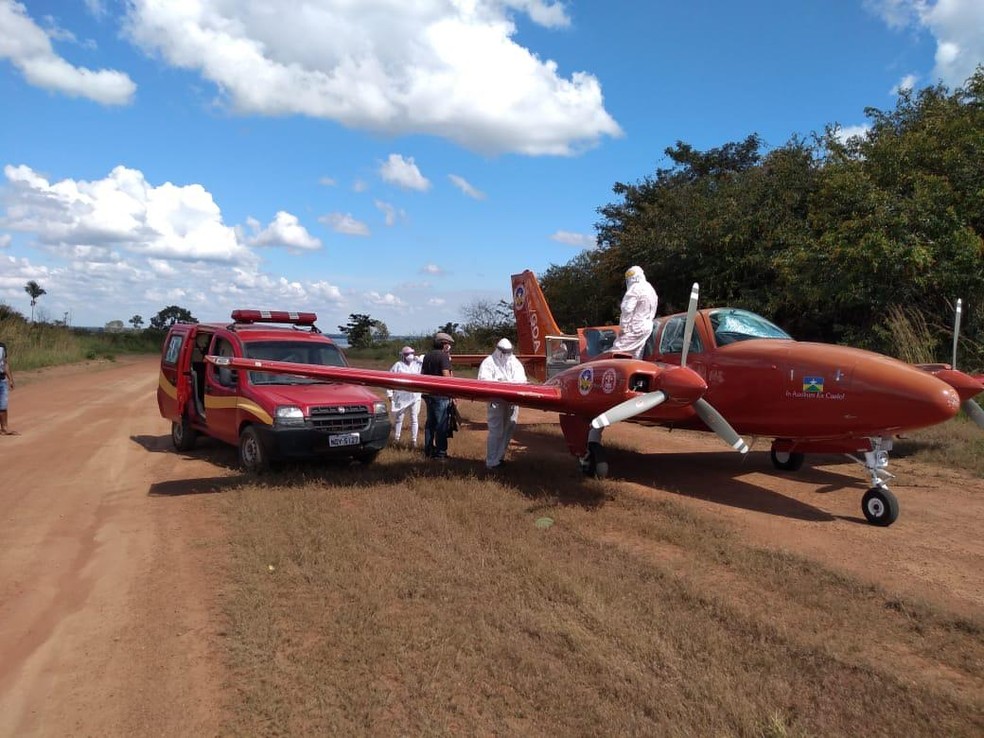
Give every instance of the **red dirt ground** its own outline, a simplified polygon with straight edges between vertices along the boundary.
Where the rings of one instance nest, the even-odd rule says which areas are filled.
[[[21,434],[0,439],[0,735],[204,735],[220,733],[226,684],[221,659],[222,622],[214,593],[221,584],[221,523],[217,510],[222,478],[239,476],[235,470],[209,459],[170,453],[169,425],[159,417],[155,399],[157,360],[148,358],[21,374],[10,398],[10,425]],[[773,473],[764,440],[743,462],[712,436],[622,425],[608,431],[612,476],[627,493],[667,497],[713,517],[757,545],[786,550],[911,596],[938,602],[958,612],[980,613],[984,604],[984,480],[900,458],[891,462],[903,514],[895,525],[884,530],[865,524],[859,499],[866,486],[862,468],[829,456],[791,476]],[[562,440],[536,432],[530,425],[555,421],[555,416],[523,410],[514,457],[562,448]]]

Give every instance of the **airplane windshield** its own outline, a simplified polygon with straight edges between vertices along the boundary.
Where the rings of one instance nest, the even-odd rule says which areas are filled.
[[[288,362],[326,366],[347,366],[344,357],[336,346],[329,343],[292,341],[256,341],[245,343],[245,358]],[[313,378],[256,371],[249,371],[250,382],[257,385],[282,384],[310,384],[325,381]]]
[[[757,314],[742,309],[719,309],[711,312],[709,317],[717,345],[722,346],[740,341],[755,339],[791,339],[790,335],[774,324]]]

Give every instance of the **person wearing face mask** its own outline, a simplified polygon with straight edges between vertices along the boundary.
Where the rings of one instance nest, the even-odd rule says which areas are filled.
[[[488,404],[487,414],[488,430],[486,467],[493,470],[502,464],[518,420],[519,406],[500,400],[494,400]],[[523,365],[513,354],[513,344],[504,337],[497,344],[492,354],[484,359],[479,368],[478,379],[484,381],[519,383],[527,383],[527,378]]]
[[[393,440],[399,443],[405,418],[410,417],[410,439],[413,447],[417,446],[419,423],[419,415],[422,393],[390,388],[386,393],[391,402],[391,409],[395,419]],[[401,358],[391,366],[390,372],[405,374],[420,374],[422,366],[421,362],[416,356],[415,350],[409,346],[404,346],[401,350]]]
[[[643,269],[638,266],[632,266],[625,272],[626,292],[621,303],[620,334],[611,347],[612,351],[631,353],[635,359],[642,358],[643,349],[653,330],[658,301],[656,291],[646,279]]]

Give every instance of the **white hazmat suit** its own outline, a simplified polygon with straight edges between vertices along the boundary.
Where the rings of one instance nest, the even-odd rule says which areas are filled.
[[[643,349],[653,330],[658,298],[654,288],[646,279],[643,269],[638,266],[632,266],[625,272],[625,277],[627,289],[621,303],[620,334],[612,346],[611,350],[632,353],[635,358],[642,358]]]
[[[421,405],[421,393],[401,390],[387,390],[386,395],[391,399],[391,408],[395,418],[394,427],[394,441],[399,441],[405,418],[410,417],[410,438],[413,446],[416,447],[419,427],[419,413]],[[416,356],[414,350],[410,347],[404,347],[401,351],[401,359],[390,368],[390,372],[409,374],[421,374],[422,363]]]
[[[488,403],[487,416],[488,430],[486,466],[491,469],[500,465],[503,461],[518,419],[519,406],[500,400],[496,400]],[[512,343],[503,337],[498,343],[493,353],[482,361],[478,373],[478,379],[484,381],[519,383],[527,383],[527,378],[523,365],[512,353]]]

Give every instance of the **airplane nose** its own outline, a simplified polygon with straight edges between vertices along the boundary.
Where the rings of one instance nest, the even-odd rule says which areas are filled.
[[[665,370],[660,376],[659,389],[665,393],[674,401],[681,401],[691,404],[695,402],[703,396],[707,389],[707,385],[704,379],[692,369],[685,367],[673,367]]]
[[[936,425],[955,417],[960,407],[960,398],[956,390],[945,382],[912,366],[882,357],[876,360],[859,362],[855,368],[852,390],[859,396],[864,398],[872,417],[878,418],[887,431],[910,430]]]

